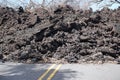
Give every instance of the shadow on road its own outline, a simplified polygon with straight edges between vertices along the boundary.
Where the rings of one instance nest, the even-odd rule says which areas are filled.
[[[47,70],[50,65],[48,64],[40,64],[39,66],[34,64],[23,64],[15,66],[12,65],[8,65],[4,67],[7,68],[7,67],[10,68],[6,70],[6,72],[5,70],[1,76],[0,74],[0,80],[37,80],[40,76],[41,75]],[[77,72],[73,71],[72,71],[68,69],[63,70],[65,69],[58,71],[55,76],[54,76],[52,80],[65,80],[67,78],[71,78],[75,77],[76,74],[75,73]],[[54,70],[55,69],[51,70],[54,71]],[[46,80],[45,78],[44,80]]]
[[[76,77],[77,73],[78,72],[68,69],[63,70],[65,69],[58,71],[56,74],[56,76],[54,76],[53,80],[68,80],[72,78],[73,79]]]

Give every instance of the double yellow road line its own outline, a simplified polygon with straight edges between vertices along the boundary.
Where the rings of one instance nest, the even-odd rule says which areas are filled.
[[[58,64],[54,64],[52,65],[40,76],[38,80],[43,80],[43,77],[44,79],[46,75],[56,66],[57,66],[54,70],[49,76],[47,79],[47,80],[51,80],[55,75],[62,65],[63,64],[56,65]]]

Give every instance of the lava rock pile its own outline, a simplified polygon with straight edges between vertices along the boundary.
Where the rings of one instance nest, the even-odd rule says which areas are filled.
[[[97,63],[114,62],[119,63],[120,61],[120,8],[119,8],[115,10],[111,10],[106,8],[99,11],[94,12],[91,10],[81,10],[75,11],[72,7],[68,6],[63,6],[65,7],[60,7],[56,8],[53,12],[50,13],[49,11],[42,9],[39,10],[31,13],[26,11],[20,7],[17,11],[11,8],[7,7],[0,7],[0,60],[5,61],[32,63],[46,63],[44,62],[51,63],[87,63]]]

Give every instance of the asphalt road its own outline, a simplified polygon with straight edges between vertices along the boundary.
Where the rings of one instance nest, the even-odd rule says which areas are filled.
[[[0,63],[0,80],[120,80],[120,65],[114,64],[103,64],[99,65],[95,64],[28,64],[12,63]]]

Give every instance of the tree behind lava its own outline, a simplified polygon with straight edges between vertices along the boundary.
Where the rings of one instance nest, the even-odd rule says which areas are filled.
[[[27,10],[33,10],[37,8],[43,8],[48,10],[52,10],[57,7],[58,7],[58,5],[64,6],[65,5],[69,5],[73,7],[75,9],[85,9],[83,10],[88,9],[89,9],[91,5],[96,4],[101,4],[103,2],[108,3],[101,6],[99,7],[108,7],[113,6],[111,5],[118,3],[116,4],[120,4],[120,0],[48,0],[50,1],[46,0],[41,0],[36,2],[36,0],[28,0],[30,1],[26,0],[19,0],[17,1],[21,3],[22,4],[17,6],[22,6],[23,7]],[[15,4],[13,3],[14,1],[11,2],[10,0],[1,0],[0,2],[1,6],[11,6],[15,7]],[[29,1],[28,2],[28,3],[25,2]]]

